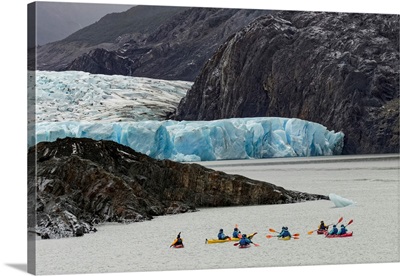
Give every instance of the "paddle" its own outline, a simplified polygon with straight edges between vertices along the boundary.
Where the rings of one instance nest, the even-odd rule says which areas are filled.
[[[306,233],[309,235],[310,235],[314,232],[320,230],[318,229],[314,230],[312,230]],[[343,219],[343,217],[340,217],[337,223],[335,224],[339,224]],[[332,224],[327,225],[330,226],[334,224]]]
[[[269,229],[270,232],[281,233],[271,228],[269,228]],[[300,234],[298,233],[296,233],[292,235],[293,237],[300,236]]]
[[[170,249],[173,245],[174,247],[174,245],[177,241],[177,240],[176,238],[170,246]]]
[[[299,239],[299,234],[297,233],[291,236],[293,237],[291,238],[295,239]],[[277,235],[266,235],[267,238],[278,237]]]
[[[278,237],[277,235],[266,235],[267,238]],[[293,233],[292,237],[298,237],[301,235],[298,233],[294,234]]]
[[[255,245],[253,246],[260,246],[260,245],[253,242],[250,242]],[[239,242],[235,243],[232,245],[236,246],[239,245]]]
[[[353,222],[353,219],[351,219],[347,224],[345,227],[347,227],[349,225]]]

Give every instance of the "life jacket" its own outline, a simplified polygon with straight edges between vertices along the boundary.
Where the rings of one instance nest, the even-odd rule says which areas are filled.
[[[241,238],[239,242],[240,245],[246,245],[251,243],[251,241],[247,238]]]
[[[183,244],[183,240],[180,238],[176,239],[176,242],[173,244],[175,245],[179,245]]]
[[[338,235],[341,235],[346,234],[347,230],[345,227],[340,227],[342,228],[338,231]]]
[[[238,238],[239,237],[239,233],[241,232],[237,231],[234,231],[232,235],[233,238]]]
[[[285,237],[290,236],[291,238],[291,235],[289,231],[288,230],[284,230],[281,235],[281,237]]]
[[[337,227],[333,227],[331,231],[330,230],[329,235],[334,235],[338,233],[338,231]]]
[[[222,240],[223,239],[225,238],[225,234],[223,232],[219,232],[218,235],[218,239]]]

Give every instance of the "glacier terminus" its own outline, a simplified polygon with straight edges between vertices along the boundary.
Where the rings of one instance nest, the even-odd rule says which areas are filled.
[[[36,133],[36,137],[29,137],[29,146],[42,141],[54,141],[58,138],[72,137],[83,138],[91,138],[97,140],[111,140],[129,147],[156,159],[169,159],[174,161],[187,162],[236,159],[253,159],[279,157],[298,157],[332,155],[338,155],[342,152],[344,136],[342,132],[329,131],[324,125],[299,119],[274,117],[257,117],[255,118],[235,118],[210,121],[175,121],[171,120],[159,121],[152,120],[132,122],[87,122],[81,121],[59,122],[41,122],[36,124]]]

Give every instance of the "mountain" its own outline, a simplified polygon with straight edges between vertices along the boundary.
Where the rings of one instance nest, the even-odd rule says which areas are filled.
[[[269,13],[271,11],[207,8],[163,7],[145,6],[137,6],[123,13],[104,16],[100,21],[85,28],[56,43],[46,45],[37,49],[37,70],[55,70],[59,71],[72,70],[101,74],[116,74],[172,80],[180,80],[193,81],[196,77],[204,64],[227,38],[258,17]]]
[[[110,50],[117,49],[124,44],[124,39],[128,40],[134,38],[140,41],[156,28],[163,22],[178,12],[185,10],[186,8],[175,7],[141,6],[135,6],[125,12],[108,14],[93,24],[81,29],[62,40],[37,47],[36,68],[33,63],[28,64],[28,68],[32,70],[36,69],[40,70],[57,71],[63,71],[73,60],[81,55],[97,48]]]
[[[36,2],[36,24],[37,44],[42,45],[63,39],[75,32],[89,25],[94,23],[107,14],[125,11],[132,7],[132,5],[112,4],[99,4],[77,3],[42,2]]]
[[[329,200],[327,196],[291,191],[272,184],[212,170],[196,164],[186,164],[165,160],[155,160],[128,147],[106,140],[97,141],[86,138],[67,138],[49,142],[39,143],[28,150],[28,219],[30,231],[36,232],[43,238],[56,238],[78,236],[95,230],[95,224],[105,222],[132,222],[148,220],[155,216],[195,211],[199,207],[210,207],[264,204],[280,204],[322,199]]]
[[[211,120],[227,118],[264,116],[298,118],[318,123],[345,134],[344,154],[399,152],[399,15],[313,12],[290,12],[286,11],[260,17],[234,35],[218,49],[204,67],[184,99],[182,99],[173,118],[179,120]]]

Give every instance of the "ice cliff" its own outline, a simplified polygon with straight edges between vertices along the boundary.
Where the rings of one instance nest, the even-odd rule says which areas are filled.
[[[42,141],[54,141],[58,138],[72,137],[81,138],[91,138],[97,140],[112,140],[156,159],[168,159],[176,161],[197,161],[281,157],[297,157],[331,155],[342,154],[344,133],[340,132],[329,131],[322,125],[298,119],[266,117],[261,118],[246,118],[224,119],[212,121],[171,121],[109,122],[96,123],[92,122],[41,122],[36,124],[36,140],[32,135],[28,141],[29,146]]]

